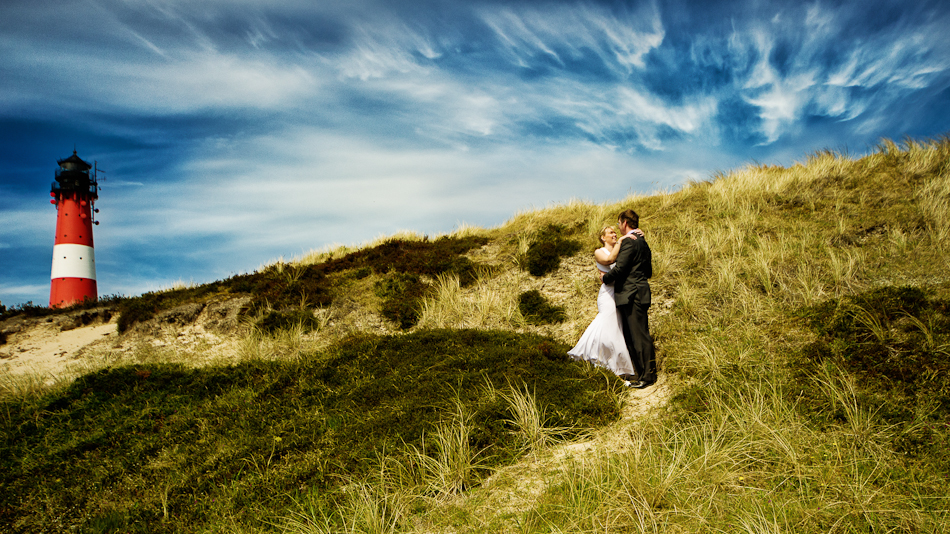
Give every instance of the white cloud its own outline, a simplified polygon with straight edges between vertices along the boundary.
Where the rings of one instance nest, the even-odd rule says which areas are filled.
[[[818,109],[828,116],[839,117],[845,120],[851,119],[863,112],[864,107],[855,103],[850,98],[846,89],[828,84],[814,88],[814,92],[813,101]]]
[[[520,66],[531,66],[536,56],[548,56],[563,66],[568,59],[577,59],[588,53],[593,53],[620,76],[626,76],[634,68],[643,68],[645,55],[662,43],[665,34],[655,5],[645,4],[639,9],[618,17],[603,7],[588,5],[546,6],[542,8],[487,8],[482,11],[482,18],[505,46],[514,63]],[[562,57],[560,50],[571,57]]]
[[[198,109],[205,107],[220,107],[247,106],[259,108],[271,108],[292,103],[302,96],[312,93],[319,87],[316,78],[305,68],[295,65],[280,65],[266,60],[213,53],[197,53],[189,55],[174,63],[161,65],[143,72],[137,69],[129,73],[129,80],[116,95],[132,105],[142,106],[143,101],[151,103],[165,112]]]
[[[707,121],[715,110],[714,98],[702,97],[679,106],[671,106],[659,99],[649,94],[644,94],[627,87],[620,87],[617,91],[618,108],[622,114],[633,116],[640,121],[651,124],[668,126],[675,130],[685,133],[692,133]]]
[[[818,4],[782,6],[776,18],[761,5],[735,16],[731,33],[694,3],[692,19],[663,28],[657,2],[630,7],[590,3],[434,4],[426,11],[386,2],[312,2],[307,0],[262,4],[247,0],[186,1],[108,0],[44,8],[33,13],[35,27],[67,18],[77,24],[58,42],[46,34],[63,35],[64,22],[51,32],[9,30],[0,35],[0,110],[77,111],[98,121],[82,133],[102,140],[118,158],[155,157],[174,144],[173,175],[144,177],[110,174],[96,238],[110,250],[129,250],[146,256],[171,251],[209,266],[292,252],[335,242],[356,243],[406,227],[423,232],[447,231],[459,221],[495,225],[519,210],[572,198],[615,199],[627,192],[678,183],[712,169],[741,164],[747,147],[721,145],[716,133],[733,128],[742,139],[760,133],[767,146],[750,151],[757,159],[797,157],[817,139],[802,130],[807,114],[839,119],[842,142],[856,144],[899,121],[874,113],[919,92],[933,95],[949,83],[950,47],[945,14],[923,22],[885,24],[873,34],[851,24],[851,10]],[[51,240],[55,214],[53,209],[0,214],[0,226]],[[22,248],[23,237],[0,228],[3,255]],[[129,117],[154,117],[163,125],[130,124]],[[102,268],[123,263],[104,250]],[[716,124],[731,112],[737,124]],[[158,278],[189,278],[188,272]]]
[[[44,202],[39,209],[8,209],[0,211],[0,243],[28,243],[32,245],[39,243],[48,243],[51,250],[55,238],[56,208],[50,204],[45,203],[44,197],[49,199],[48,192],[39,192],[37,203]]]
[[[850,121],[868,110],[879,89],[889,92],[894,96],[931,85],[937,76],[946,76],[950,60],[936,50],[947,50],[947,38],[933,40],[933,35],[946,35],[929,27],[903,34],[897,30],[867,35],[860,41],[842,40],[843,26],[847,24],[841,10],[831,11],[816,3],[806,7],[801,22],[786,12],[781,18],[765,24],[752,20],[749,26],[736,25],[729,41],[729,49],[734,57],[755,57],[755,61],[745,76],[738,80],[743,100],[760,108],[761,132],[769,145],[786,134],[799,129],[804,113],[815,113]],[[841,64],[825,73],[822,69],[830,47],[841,51]],[[773,63],[773,55],[779,42],[784,42],[783,53],[791,53],[784,59],[781,71]],[[873,89],[874,92],[855,93],[847,88]],[[801,43],[790,49],[790,43]]]
[[[29,299],[34,297],[35,295],[45,293],[48,295],[50,290],[50,289],[48,280],[46,284],[18,285],[14,285],[0,284],[0,293],[6,297],[11,296],[15,298],[25,298]],[[41,304],[38,302],[34,304]]]
[[[341,241],[355,244],[405,228],[429,234],[450,231],[460,220],[484,226],[498,225],[519,210],[575,197],[599,200],[618,198],[633,190],[651,189],[671,180],[682,180],[696,168],[692,155],[675,154],[652,162],[592,144],[526,148],[500,146],[487,151],[392,148],[368,143],[364,140],[331,135],[316,129],[301,128],[271,137],[245,139],[234,149],[239,158],[206,154],[184,171],[194,179],[178,186],[145,186],[149,204],[125,204],[123,199],[113,198],[102,234],[114,249],[133,243],[150,243],[152,247],[188,250],[188,254],[214,261],[224,251],[244,257],[251,253],[290,254]]]
[[[27,62],[12,66],[23,76],[35,76],[40,72],[46,81],[40,90],[28,86],[6,87],[6,97],[12,100],[29,101],[36,98],[58,100],[63,104],[94,109],[119,107],[130,110],[163,113],[178,113],[216,107],[240,107],[273,108],[290,104],[319,90],[321,85],[309,66],[290,63],[268,56],[259,57],[222,53],[211,50],[183,50],[166,53],[166,57],[158,58],[92,56],[83,51],[73,52],[51,47],[36,47]]]
[[[760,117],[762,121],[762,130],[767,139],[766,143],[775,142],[785,130],[798,122],[810,97],[809,90],[816,85],[812,73],[806,72],[793,77],[787,77],[769,85],[767,90],[754,97],[748,97],[746,101],[761,108]]]
[[[415,50],[419,50],[418,43],[424,40],[401,25],[382,27],[373,24],[368,27],[363,25],[358,26],[352,47],[338,57],[330,58],[344,77],[351,77],[365,80],[384,77],[393,74],[404,74],[412,72],[425,72],[423,68],[413,59],[411,53]],[[433,55],[436,53],[427,42],[422,45],[423,54]]]

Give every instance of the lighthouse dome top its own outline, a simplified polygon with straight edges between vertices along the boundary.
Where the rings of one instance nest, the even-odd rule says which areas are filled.
[[[74,149],[73,155],[65,159],[57,160],[62,169],[68,171],[87,171],[93,167],[78,156],[76,151]]]

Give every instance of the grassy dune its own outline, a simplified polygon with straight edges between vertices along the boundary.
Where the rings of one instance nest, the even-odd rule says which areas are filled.
[[[673,191],[599,205],[576,202],[518,214],[498,229],[463,228],[438,240],[409,234],[354,248],[338,247],[263,268],[260,275],[204,289],[183,287],[149,302],[268,290],[270,298],[249,311],[239,365],[198,368],[155,364],[110,368],[49,390],[7,393],[0,409],[4,440],[0,519],[4,531],[171,532],[950,532],[950,140],[930,142],[882,143],[873,154],[860,158],[822,151],[791,167],[751,166]],[[596,290],[589,259],[597,231],[627,206],[637,210],[653,252],[655,305],[650,315],[662,372],[675,393],[668,405],[637,417],[617,419],[618,410],[639,401],[622,392],[610,376],[559,357],[593,318]],[[533,245],[552,236],[584,245],[543,276],[530,275]],[[539,323],[518,304],[522,292],[535,289],[564,314],[564,322]],[[345,352],[347,362],[372,355],[393,371],[381,383],[358,365],[337,376],[329,371]],[[173,418],[169,398],[181,415],[173,424],[193,436],[165,446],[163,429]],[[400,418],[408,422],[403,433],[375,432],[371,417]],[[117,434],[133,428],[148,438],[122,440],[101,434],[106,420]],[[399,391],[407,377],[418,378],[424,400]],[[249,403],[261,404],[249,424],[232,414]],[[125,409],[147,384],[155,401]],[[452,362],[442,374],[426,375],[439,360]],[[199,399],[213,382],[217,396]],[[386,335],[364,333],[384,323]],[[169,377],[154,387],[149,380],[164,373]]]

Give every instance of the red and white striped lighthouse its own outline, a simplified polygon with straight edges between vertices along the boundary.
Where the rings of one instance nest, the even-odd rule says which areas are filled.
[[[57,161],[59,165],[51,191],[51,202],[57,206],[57,221],[51,273],[50,307],[65,307],[87,300],[97,300],[97,286],[93,237],[94,213],[99,211],[93,207],[98,195],[97,172],[89,173],[93,167],[78,157],[74,149],[73,155],[66,159]]]

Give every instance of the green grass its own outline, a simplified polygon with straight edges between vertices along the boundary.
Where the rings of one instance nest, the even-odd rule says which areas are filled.
[[[566,321],[566,315],[564,307],[553,305],[537,290],[530,290],[520,294],[518,300],[519,306],[519,310],[527,323],[538,325],[560,323]]]
[[[821,394],[818,400],[806,397],[818,425],[848,424],[860,435],[877,422],[885,426],[891,439],[888,445],[903,456],[905,461],[916,464],[931,477],[950,482],[950,408],[950,300],[946,300],[947,288],[942,288],[943,298],[932,296],[918,288],[888,286],[845,298],[829,301],[805,313],[821,337],[804,350],[799,368],[802,374],[819,377]],[[844,383],[834,377],[842,374],[846,377]],[[831,397],[832,402],[822,401],[821,397]]]
[[[279,264],[264,269],[275,281],[266,305],[285,313],[321,305],[292,290],[310,268],[324,275],[325,296],[334,307],[341,292],[374,311],[387,294],[390,271],[416,276],[425,283],[417,324],[397,336],[344,335],[357,322],[321,327],[315,335],[336,341],[319,354],[296,350],[290,362],[252,359],[238,366],[191,369],[158,365],[111,369],[47,389],[33,383],[10,389],[0,409],[3,429],[0,529],[16,532],[148,530],[182,532],[742,532],[950,532],[950,382],[950,139],[883,143],[861,159],[822,150],[789,167],[748,166],[673,190],[597,205],[577,201],[517,215],[497,229],[470,229],[437,240],[393,238],[362,249],[312,254],[313,263]],[[654,256],[652,325],[661,369],[672,395],[668,405],[632,419],[616,419],[621,408],[647,401],[618,394],[616,378],[562,357],[596,311],[588,242],[625,207],[637,210]],[[563,306],[564,323],[536,325],[517,307],[520,294],[542,289],[551,306]],[[250,277],[218,294],[239,291],[265,293],[262,279]],[[567,455],[559,440],[588,435],[588,448]],[[276,335],[290,344],[301,335],[278,328]]]
[[[421,456],[445,463],[452,424],[445,424],[445,415],[464,411],[466,435],[456,444],[479,452],[479,466],[487,468],[516,458],[522,450],[504,398],[490,393],[514,379],[529,384],[553,424],[582,429],[605,424],[617,416],[616,404],[607,393],[605,382],[587,380],[583,367],[566,361],[566,347],[537,336],[475,331],[421,331],[403,337],[353,336],[325,353],[313,354],[297,362],[249,361],[236,366],[193,369],[161,364],[114,368],[83,376],[61,391],[35,397],[5,399],[1,408],[3,433],[0,528],[5,532],[69,531],[74,526],[89,532],[197,532],[222,530],[230,522],[256,529],[270,529],[301,496],[332,502],[347,482],[370,474],[382,454],[410,461],[414,450],[436,450],[440,453]],[[457,491],[477,482],[481,472],[474,468],[462,480],[445,482]]]
[[[121,297],[113,295],[99,298],[96,302],[89,299],[83,301],[64,308],[47,308],[49,307],[34,304],[30,301],[23,304],[8,307],[4,305],[0,305],[0,322],[15,317],[42,317],[70,313],[79,310],[87,310],[104,306],[112,306],[122,299]]]
[[[403,330],[408,329],[416,325],[421,314],[422,300],[430,290],[429,284],[425,282],[416,274],[391,271],[375,282],[374,287],[376,293],[382,300],[380,307],[381,315],[396,324]]]
[[[588,229],[624,207],[635,207],[653,250],[656,275],[652,281],[656,305],[672,297],[667,313],[654,309],[651,321],[659,352],[661,369],[682,381],[668,409],[637,423],[612,427],[614,439],[542,476],[543,492],[502,513],[474,504],[459,504],[468,513],[426,514],[423,531],[481,532],[486,524],[500,532],[946,532],[950,527],[946,393],[947,339],[948,225],[945,207],[950,199],[950,141],[940,140],[924,144],[908,141],[902,148],[885,141],[877,152],[859,160],[823,151],[792,167],[748,167],[675,191],[602,206],[561,206],[517,219],[518,225],[544,219],[571,227],[586,220]],[[517,491],[514,479],[498,491]]]
[[[583,247],[579,242],[569,237],[570,233],[564,226],[556,224],[550,224],[537,232],[524,254],[524,267],[532,275],[538,277],[544,276],[556,270],[560,265],[561,258],[574,255]]]
[[[135,324],[151,319],[157,313],[189,302],[201,302],[234,294],[248,294],[253,297],[244,314],[267,316],[268,312],[284,313],[330,306],[333,301],[333,290],[329,275],[349,271],[355,279],[366,278],[370,271],[383,275],[394,272],[409,276],[451,274],[458,276],[466,285],[476,278],[476,265],[462,254],[486,243],[486,238],[475,236],[454,237],[444,236],[433,240],[426,237],[420,240],[390,239],[372,247],[347,253],[338,259],[331,256],[321,263],[314,264],[277,262],[252,273],[237,275],[221,281],[148,293],[135,297],[117,297],[113,299],[119,314],[118,329],[122,333]],[[391,298],[388,292],[384,307],[388,318],[404,328],[412,326],[418,318],[418,308],[424,295],[421,289],[409,295],[404,291]],[[7,313],[41,313],[34,307],[27,306]],[[271,316],[271,321],[262,327],[272,332],[275,324],[282,324],[281,319]],[[398,309],[401,302],[406,309]]]

